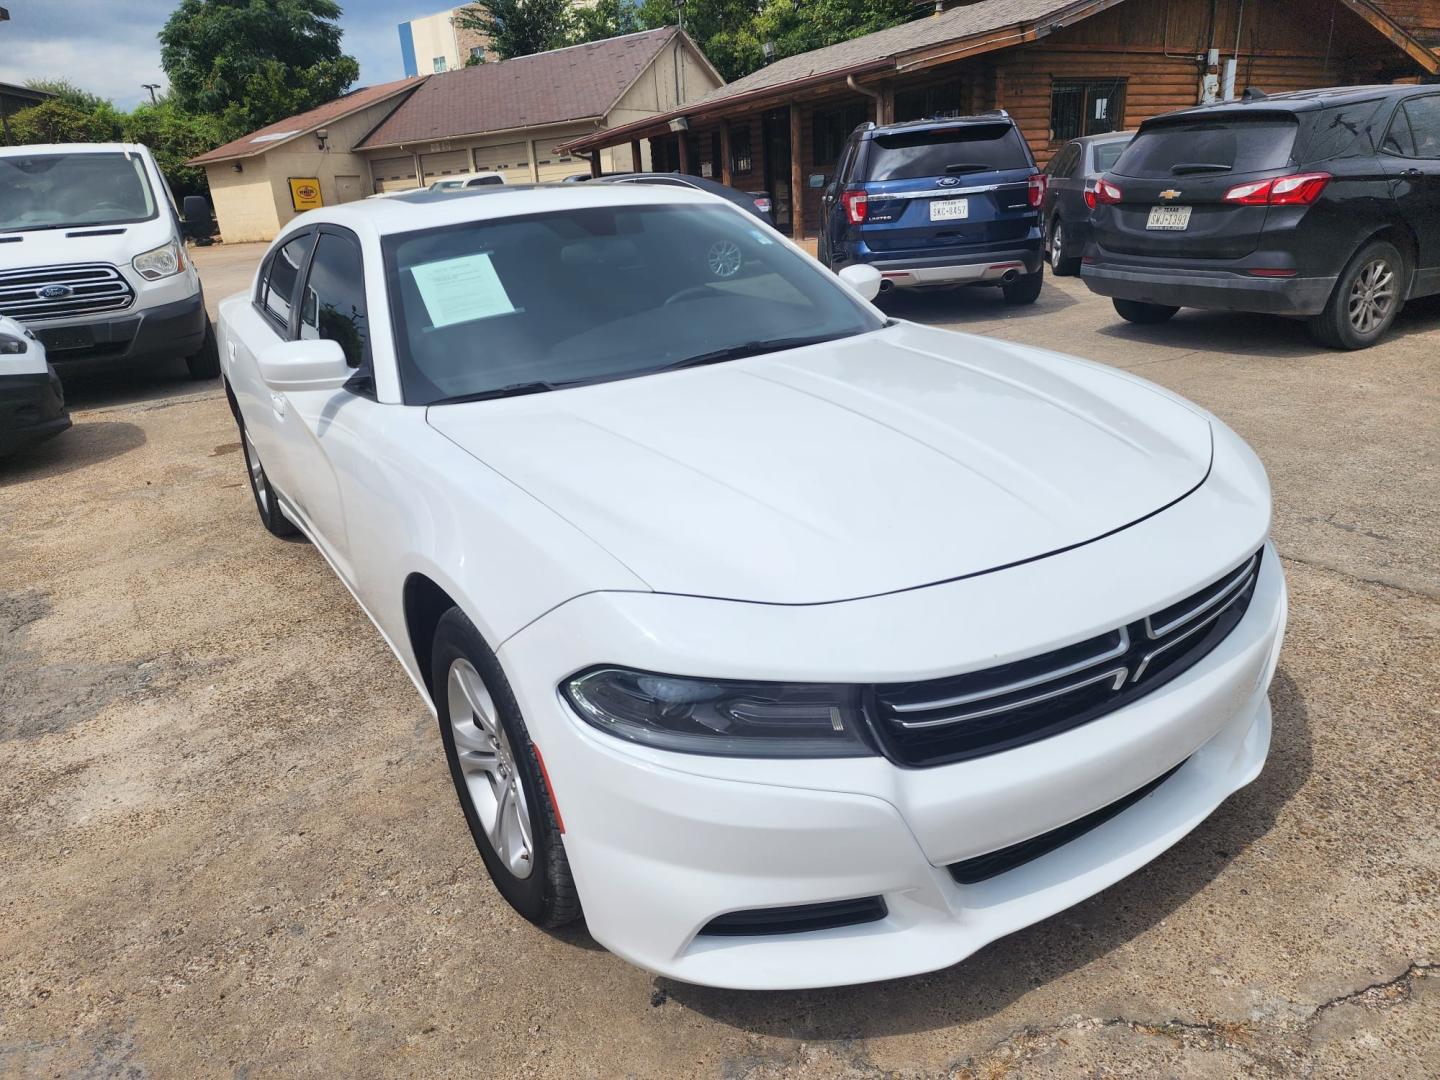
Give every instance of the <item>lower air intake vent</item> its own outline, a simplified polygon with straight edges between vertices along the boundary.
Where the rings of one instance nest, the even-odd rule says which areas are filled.
[[[802,905],[755,909],[734,912],[715,918],[700,931],[701,936],[759,936],[807,932],[867,923],[885,918],[888,912],[883,897],[874,896],[849,900]]]
[[[1183,766],[1183,762],[1147,784],[1126,796],[1083,817],[1051,831],[999,850],[949,865],[950,875],[960,884],[975,884],[1011,870],[1051,852],[1091,831],[1135,804],[1155,790]]]

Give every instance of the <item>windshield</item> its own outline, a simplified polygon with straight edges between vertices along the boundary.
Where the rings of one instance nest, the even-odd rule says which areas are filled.
[[[139,155],[106,152],[12,156],[0,156],[0,231],[9,232],[31,229],[130,223],[150,219],[156,216],[156,201]]]
[[[868,168],[868,180],[878,181],[934,177],[979,172],[1001,171],[1029,168],[1032,163],[1028,148],[1016,128],[1010,123],[966,124],[955,128],[887,133],[873,137]]]
[[[722,207],[673,205],[586,208],[453,225],[386,238],[385,254],[403,395],[408,405],[504,396],[629,377],[692,364],[714,362],[877,330],[884,324],[815,263],[787,247],[771,230],[739,212]]]

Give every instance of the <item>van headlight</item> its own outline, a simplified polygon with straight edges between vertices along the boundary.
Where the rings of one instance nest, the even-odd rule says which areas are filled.
[[[658,749],[725,756],[791,758],[853,757],[874,755],[860,709],[860,688],[854,686],[694,679],[609,667],[591,670],[568,679],[561,687],[563,694],[584,721],[615,736]]]
[[[136,256],[132,259],[132,266],[141,277],[147,280],[158,280],[179,273],[185,269],[185,261],[183,249],[179,243],[172,241],[166,244]]]

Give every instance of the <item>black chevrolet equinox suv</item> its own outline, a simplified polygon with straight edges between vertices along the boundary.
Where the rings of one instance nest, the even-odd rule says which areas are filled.
[[[1272,313],[1305,318],[1316,340],[1339,349],[1367,348],[1381,338],[1406,300],[1440,291],[1440,85],[1347,87],[1286,94],[1184,110],[1149,120],[1093,191],[1092,238],[1080,272],[1091,291],[1113,298],[1118,314],[1135,323],[1163,323],[1181,307]]]

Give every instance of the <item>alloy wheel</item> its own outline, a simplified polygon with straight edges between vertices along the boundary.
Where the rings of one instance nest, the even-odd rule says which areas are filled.
[[[1371,333],[1388,319],[1394,307],[1397,297],[1395,271],[1386,258],[1375,258],[1366,263],[1355,277],[1351,287],[1348,304],[1348,315],[1351,325],[1356,332],[1363,334]]]
[[[1058,274],[1064,257],[1063,253],[1064,245],[1063,228],[1058,218],[1053,225],[1050,243],[1051,247],[1050,253],[1052,269]]]
[[[528,878],[534,869],[534,848],[528,804],[507,733],[499,720],[494,700],[475,667],[464,658],[455,660],[449,670],[447,691],[450,723],[456,755],[474,811],[494,852],[516,878]]]
[[[250,435],[246,430],[242,435],[243,448],[250,479],[257,501],[260,505],[262,512],[268,514],[270,509],[270,493],[264,471]]]

